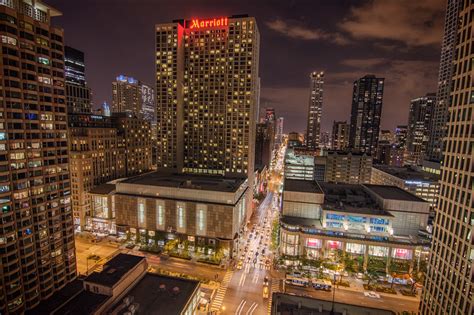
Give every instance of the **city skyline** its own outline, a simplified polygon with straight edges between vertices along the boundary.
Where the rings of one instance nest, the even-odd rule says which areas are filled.
[[[214,0],[161,2],[142,0],[85,1],[80,6],[53,0],[0,0],[0,280],[0,314],[135,314],[258,315],[287,313],[370,314],[474,314],[474,201],[473,196],[474,83],[474,0],[317,0],[263,1],[232,0],[219,4]]]
[[[176,4],[155,4],[149,1],[144,1],[130,9],[131,3],[126,1],[111,6],[87,1],[78,9],[71,3],[53,0],[51,4],[64,13],[63,17],[58,17],[54,23],[63,27],[67,33],[66,43],[85,52],[86,56],[88,84],[93,89],[95,105],[100,104],[105,100],[111,104],[110,83],[122,72],[149,83],[154,81],[153,44],[149,39],[153,34],[154,25],[180,17],[186,18],[199,17],[204,18],[246,13],[260,21],[260,31],[262,35],[261,64],[261,108],[273,106],[280,115],[286,118],[285,132],[295,131],[303,132],[306,127],[297,122],[306,119],[308,97],[307,74],[318,69],[325,71],[325,92],[321,131],[330,131],[334,120],[349,119],[351,103],[352,81],[369,73],[386,78],[386,99],[382,116],[382,129],[394,129],[396,125],[406,123],[411,99],[436,89],[445,5],[441,0],[429,0],[397,6],[379,1],[373,3],[350,1],[343,4],[326,1],[318,2],[317,10],[305,10],[308,2],[261,2],[258,9],[247,1],[231,1],[224,4],[211,1],[198,4],[180,1]],[[385,15],[394,10],[400,17],[391,20],[392,26],[380,28],[378,19],[371,20],[371,15],[378,11]],[[392,30],[398,28],[415,30],[402,37]],[[87,25],[77,17],[88,16]],[[350,33],[349,29],[360,30],[361,34]],[[119,40],[116,36],[123,36],[129,40]],[[124,31],[115,33],[116,28]],[[428,29],[430,36],[424,36]]]

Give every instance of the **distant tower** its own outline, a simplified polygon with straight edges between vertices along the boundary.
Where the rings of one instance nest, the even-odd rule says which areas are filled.
[[[334,121],[333,123],[332,134],[332,139],[331,143],[333,151],[334,150],[345,150],[348,148],[349,138],[349,124],[345,121]]]
[[[104,116],[111,116],[111,111],[110,107],[107,103],[107,102],[104,101],[102,105],[102,112]]]
[[[66,101],[68,110],[68,114],[79,113],[91,113],[91,89],[86,85],[85,76],[85,61],[83,52],[69,46],[65,46],[65,58],[64,62],[66,93]]]
[[[367,75],[354,82],[351,115],[349,146],[354,151],[363,152],[375,156],[377,147],[379,134],[383,100],[384,78],[378,78],[373,75]]]
[[[319,148],[320,142],[320,130],[322,110],[324,77],[324,72],[312,72],[310,75],[310,94],[308,108],[308,115],[306,139],[305,139],[307,147],[311,149]]]
[[[425,96],[411,100],[408,120],[407,139],[406,156],[405,163],[415,166],[417,165],[421,165],[425,154],[429,136],[429,125],[432,118],[432,112],[434,104],[436,100],[436,93],[430,93]]]

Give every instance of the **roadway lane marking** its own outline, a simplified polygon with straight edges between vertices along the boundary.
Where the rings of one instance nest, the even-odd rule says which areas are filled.
[[[227,289],[228,286],[233,274],[233,271],[227,271],[221,284],[218,290],[217,291],[216,295],[212,301],[211,308],[212,311],[219,311],[223,302]]]
[[[244,285],[247,275],[248,274],[244,272],[243,274],[242,272],[242,275],[239,281],[239,285],[238,286],[240,287]]]
[[[258,306],[259,305],[255,302],[254,302],[246,313],[246,315],[250,315],[253,314],[253,313]]]
[[[235,314],[238,315],[240,315],[246,303],[246,300],[242,300],[237,309]]]
[[[252,278],[252,283],[256,283],[254,284],[258,283],[259,275],[259,274],[257,271],[254,275],[253,280]]]

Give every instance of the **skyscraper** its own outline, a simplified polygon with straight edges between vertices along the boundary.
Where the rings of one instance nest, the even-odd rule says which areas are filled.
[[[354,82],[351,114],[350,131],[349,145],[352,150],[363,152],[374,156],[376,152],[379,134],[383,100],[384,78],[378,78],[373,75],[367,75]]]
[[[452,76],[450,84],[452,86],[446,135],[441,168],[440,192],[436,210],[436,217],[433,229],[433,235],[429,262],[421,305],[421,314],[470,314],[474,313],[473,296],[474,291],[473,272],[474,248],[473,231],[474,222],[473,191],[473,148],[474,136],[472,132],[474,128],[473,114],[474,110],[474,89],[471,83],[473,72],[472,66],[474,38],[473,34],[474,26],[474,3],[468,0],[464,0],[459,11],[459,17],[458,30],[453,36],[457,37]],[[449,7],[451,0],[448,4],[447,15],[453,14]]]
[[[2,51],[0,90],[0,205],[1,211],[0,249],[2,260],[0,270],[0,314],[19,314],[38,305],[40,301],[49,297],[76,277],[76,264],[73,221],[71,207],[67,134],[67,116],[64,71],[64,40],[63,29],[51,26],[51,18],[62,14],[40,1],[16,1],[0,1],[0,32]]]
[[[123,75],[119,75],[116,79],[116,81],[112,82],[112,112],[123,112],[142,113],[142,105],[141,86],[138,81],[132,77],[128,77]]]
[[[442,42],[438,79],[438,84],[436,100],[430,124],[429,139],[427,147],[427,159],[434,161],[441,161],[444,147],[444,143],[443,139],[446,135],[448,116],[448,108],[450,103],[451,81],[453,73],[453,60],[456,56],[456,44],[458,24],[460,6],[463,0],[447,0],[446,14],[444,28],[444,34]]]
[[[313,149],[318,148],[320,144],[320,130],[322,110],[324,77],[324,72],[312,72],[310,75],[310,94],[308,108],[308,117],[306,135],[305,141],[308,148]]]
[[[425,96],[411,100],[410,105],[408,121],[407,137],[406,156],[405,163],[415,166],[420,165],[425,155],[427,145],[429,136],[429,125],[432,118],[432,112],[434,104],[436,100],[436,94],[432,93],[429,93]]]
[[[259,43],[259,34],[255,19],[246,15],[209,19],[177,20],[171,23],[156,25],[156,73],[157,115],[158,169],[165,169],[194,174],[245,177],[250,177],[254,170],[255,128],[258,87]]]
[[[349,124],[345,121],[335,121],[333,122],[332,133],[332,149],[335,150],[346,150],[348,146],[349,138]]]
[[[276,145],[280,146],[282,142],[283,132],[284,117],[278,117],[276,124],[276,136],[275,141]]]
[[[85,68],[84,53],[74,48],[65,45],[65,72],[66,94],[66,99],[68,111],[69,114],[76,113],[91,113],[91,89],[86,85],[85,74]]]
[[[112,84],[112,105],[111,112],[114,113],[125,113],[123,112],[131,113],[135,116],[143,118],[151,124],[152,132],[152,138],[155,139],[156,127],[156,109],[155,96],[153,88],[130,76],[119,75]]]

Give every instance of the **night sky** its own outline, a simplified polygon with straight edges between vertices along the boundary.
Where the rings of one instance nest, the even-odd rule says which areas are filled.
[[[261,97],[261,107],[275,107],[278,116],[285,116],[285,131],[303,131],[306,126],[306,115],[309,93],[309,72],[322,69],[326,76],[324,91],[322,131],[330,131],[333,120],[349,120],[353,80],[368,73],[385,77],[385,88],[382,118],[382,129],[392,129],[398,124],[406,124],[410,99],[435,91],[446,0],[381,0],[369,1],[323,0],[290,1],[264,0],[243,1],[225,0],[216,1],[146,0],[45,0],[45,2],[63,12],[63,16],[53,20],[53,24],[65,28],[65,43],[86,53],[87,81],[93,92],[93,101],[97,105],[104,101],[111,102],[111,83],[118,74],[129,75],[154,86],[154,24],[170,22],[174,19],[198,17],[204,18],[245,14],[256,17],[261,37],[260,55]]]

